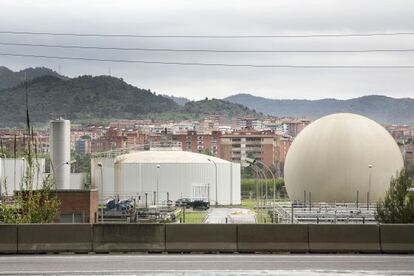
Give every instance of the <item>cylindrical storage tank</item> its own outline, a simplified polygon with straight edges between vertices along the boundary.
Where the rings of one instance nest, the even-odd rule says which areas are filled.
[[[70,120],[61,119],[50,121],[50,136],[51,158],[51,171],[54,178],[57,189],[70,189]]]
[[[106,163],[101,160],[101,166],[94,166],[95,161],[91,162],[94,172],[93,179],[95,185],[101,189],[100,195],[105,199],[118,195],[122,198],[137,196],[141,198],[138,204],[145,205],[165,205],[168,200],[173,201],[182,198],[188,198],[194,200],[202,200],[209,201],[211,205],[223,205],[240,204],[240,165],[218,158],[198,153],[183,151],[154,150],[150,151],[135,152],[118,156],[112,163],[112,168],[105,167]],[[108,176],[113,173],[113,182]]]

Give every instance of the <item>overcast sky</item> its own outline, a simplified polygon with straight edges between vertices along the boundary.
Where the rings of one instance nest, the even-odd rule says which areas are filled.
[[[11,31],[162,35],[286,35],[348,33],[414,32],[414,1],[380,0],[318,0],[297,0],[277,1],[263,0],[175,1],[171,0],[161,1],[73,1],[30,1],[0,0],[0,31]],[[198,99],[206,97],[220,98],[237,93],[247,93],[270,98],[339,98],[343,99],[372,94],[378,94],[396,97],[414,97],[414,69],[300,69],[212,67],[111,63],[107,62],[57,60],[0,56],[0,64],[17,71],[27,67],[44,66],[53,69],[71,77],[86,74],[96,75],[111,74],[141,88],[147,88],[159,93]],[[110,47],[128,47],[239,50],[345,50],[368,49],[414,49],[414,35],[365,37],[217,39],[139,38],[53,37],[45,36],[0,34],[0,42],[35,43]],[[10,53],[114,59],[243,64],[335,65],[414,65],[414,52],[396,53],[185,53],[143,52],[73,49],[50,49],[16,46],[0,46],[0,53]]]

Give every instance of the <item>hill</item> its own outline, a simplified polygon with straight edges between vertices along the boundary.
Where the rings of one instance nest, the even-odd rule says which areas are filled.
[[[211,115],[220,114],[224,114],[228,117],[239,116],[260,116],[260,114],[257,114],[256,111],[250,109],[243,105],[235,103],[232,103],[228,101],[219,99],[206,99],[199,101],[190,101],[184,105],[184,112],[191,114],[202,114]]]
[[[269,99],[261,97],[257,97],[249,94],[238,94],[225,98],[225,100],[235,103],[241,104],[265,114],[281,117],[289,116],[296,117],[306,117],[314,119],[328,114],[340,112],[349,112],[363,115],[373,119],[382,124],[407,124],[414,125],[414,99],[408,98],[403,98],[399,99],[383,96],[374,95],[361,97],[347,100],[327,99],[315,100],[287,100]]]
[[[52,76],[63,79],[67,79],[68,78],[60,75],[56,72],[50,69],[42,67],[30,68],[25,69],[17,72],[15,72],[4,66],[0,66],[0,90],[10,88],[16,86],[25,81],[25,75],[29,81],[35,78],[43,76]]]
[[[92,120],[101,120],[115,118],[133,118],[138,115],[153,112],[163,112],[175,110],[178,106],[171,100],[155,94],[148,90],[140,89],[126,83],[122,80],[113,77],[105,76],[94,77],[90,76],[83,76],[76,78],[65,80],[51,76],[44,76],[34,79],[28,83],[29,106],[31,113],[32,121],[39,123],[44,123],[51,119],[61,116],[75,121]],[[25,121],[25,86],[22,84],[13,88],[0,91],[0,121],[3,126],[15,126],[21,124]]]
[[[29,107],[32,121],[36,124],[45,124],[50,120],[61,116],[78,123],[87,122],[102,122],[112,119],[124,119],[141,118],[186,119],[199,118],[204,115],[211,114],[221,114],[229,116],[250,114],[254,116],[258,114],[241,105],[219,100],[206,100],[195,102],[188,102],[184,106],[180,106],[171,99],[154,93],[149,90],[137,88],[120,79],[108,76],[84,76],[68,79],[52,76],[42,76],[28,82]],[[23,126],[25,121],[25,84],[20,84],[18,86],[0,91],[0,127],[8,127]]]
[[[178,104],[183,106],[187,103],[191,101],[190,100],[184,97],[176,97],[172,95],[163,95],[163,96],[168,98],[171,99]]]

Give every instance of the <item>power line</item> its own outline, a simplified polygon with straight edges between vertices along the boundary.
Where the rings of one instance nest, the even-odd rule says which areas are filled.
[[[184,62],[169,61],[158,61],[138,60],[116,59],[108,59],[92,58],[82,57],[60,56],[35,55],[29,54],[4,53],[0,53],[0,56],[28,57],[33,58],[44,58],[49,59],[70,60],[95,61],[103,62],[126,63],[154,64],[165,65],[195,66],[230,67],[241,67],[264,68],[281,68],[304,69],[414,69],[414,65],[300,65],[278,64],[239,64],[217,63]]]
[[[0,45],[9,46],[37,47],[53,48],[74,49],[84,49],[107,50],[136,51],[164,52],[197,52],[220,53],[364,53],[387,52],[414,52],[414,49],[369,49],[347,50],[231,50],[209,49],[184,49],[162,48],[151,48],[117,47],[86,46],[79,45],[43,44],[22,43],[8,42],[0,42]]]
[[[69,33],[47,32],[12,31],[5,30],[1,31],[0,29],[0,34],[25,35],[34,35],[57,36],[91,37],[102,37],[125,38],[188,38],[211,39],[234,39],[257,38],[307,38],[340,37],[363,37],[386,36],[414,35],[414,32],[399,32],[377,33],[355,33],[341,34],[337,33],[325,34],[311,34],[289,35],[151,35],[129,34],[116,34],[82,33]]]

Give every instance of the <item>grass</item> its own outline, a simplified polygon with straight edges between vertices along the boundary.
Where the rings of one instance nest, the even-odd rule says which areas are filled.
[[[257,202],[256,199],[242,199],[241,202],[241,207],[244,208],[251,209],[255,209],[256,203]]]
[[[186,210],[185,215],[185,223],[188,224],[199,224],[203,223],[207,216],[208,211],[192,211]],[[182,213],[181,212],[180,217],[182,217]]]

